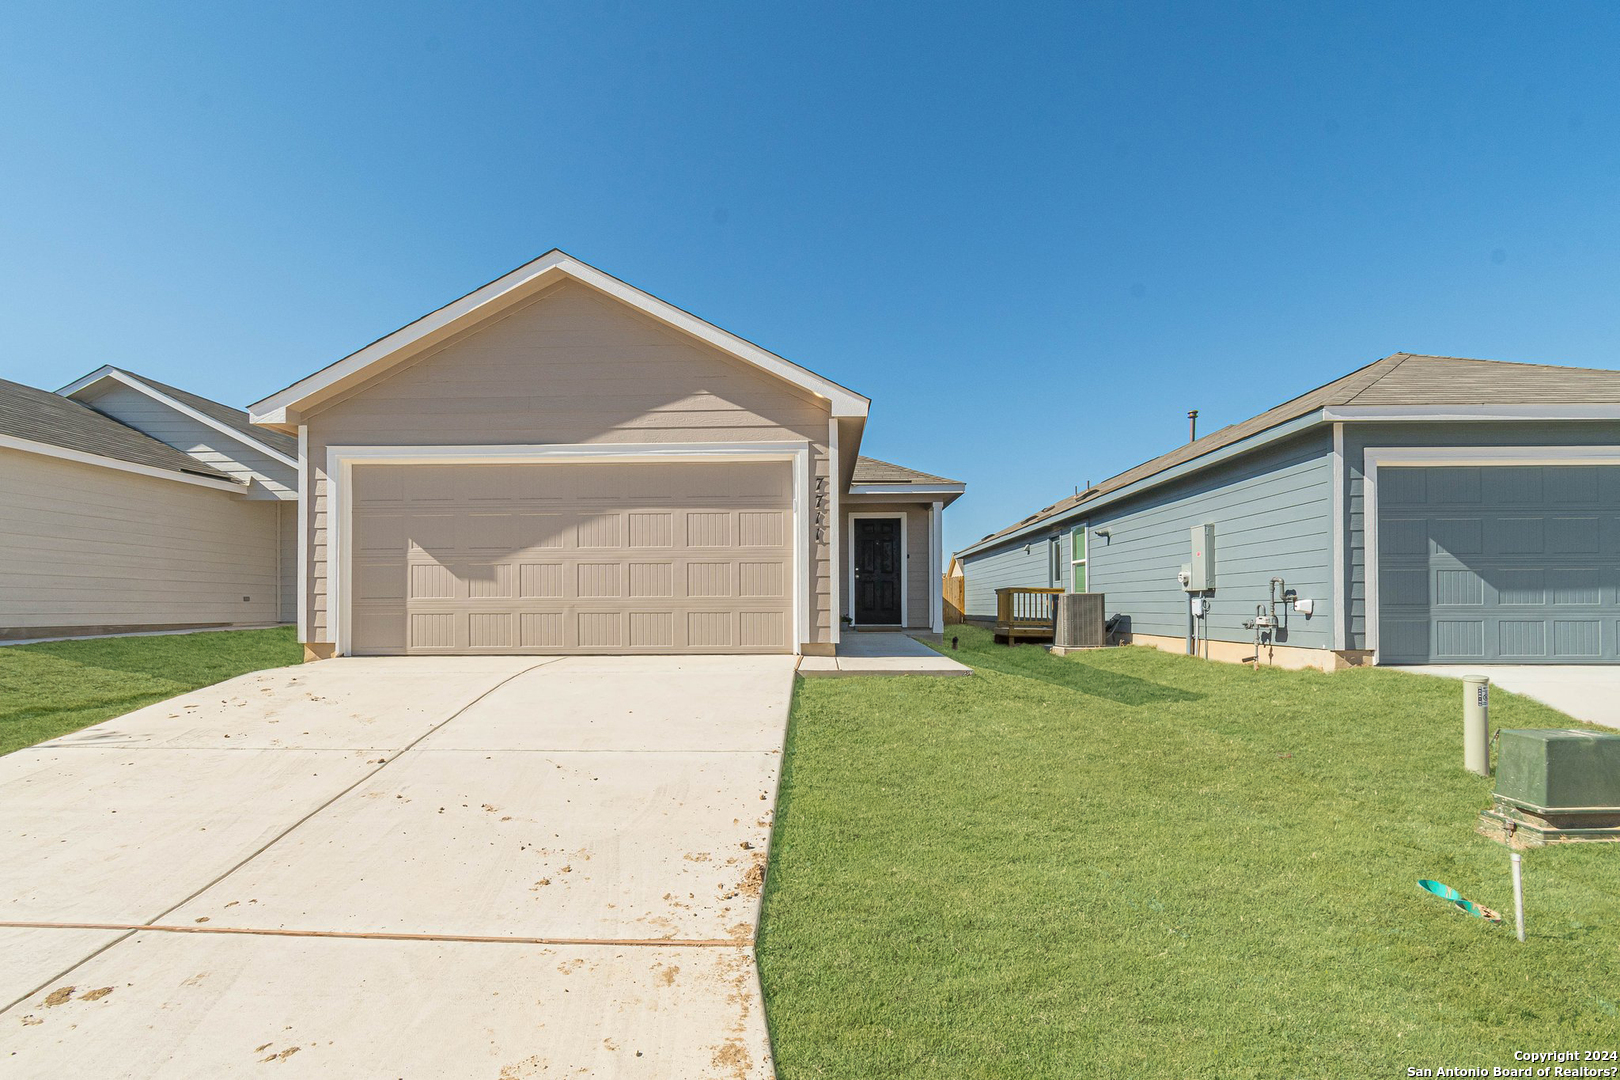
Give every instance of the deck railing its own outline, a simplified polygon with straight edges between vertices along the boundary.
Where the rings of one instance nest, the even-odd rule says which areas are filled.
[[[1056,597],[1065,591],[1061,588],[1003,587],[997,589],[997,616],[994,631],[998,638],[1004,636],[1014,644],[1018,638],[1049,638],[1053,636],[1055,624]]]

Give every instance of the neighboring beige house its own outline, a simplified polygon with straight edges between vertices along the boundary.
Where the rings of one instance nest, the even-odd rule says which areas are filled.
[[[244,412],[114,368],[105,368],[56,393],[0,380],[0,608],[0,640],[165,629],[272,624],[291,620],[296,612],[296,461],[294,440],[251,427]]]
[[[940,629],[941,512],[964,490],[962,484],[859,457],[868,399],[555,250],[250,407],[253,423],[297,439],[300,462],[299,629],[308,655],[432,653],[831,653],[846,623]]]

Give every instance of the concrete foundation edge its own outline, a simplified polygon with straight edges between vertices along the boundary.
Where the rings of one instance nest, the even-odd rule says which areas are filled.
[[[1347,650],[1315,649],[1281,645],[1261,647],[1259,661],[1261,665],[1291,670],[1318,670],[1331,672],[1371,664],[1371,654],[1364,650]],[[1208,658],[1213,661],[1241,663],[1254,654],[1253,642],[1235,642],[1210,640],[1208,644]],[[1149,646],[1169,653],[1186,654],[1186,638],[1141,634],[1133,634],[1127,644]]]

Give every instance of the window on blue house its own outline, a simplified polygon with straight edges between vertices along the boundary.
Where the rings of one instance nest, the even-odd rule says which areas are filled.
[[[1071,591],[1077,593],[1087,592],[1087,533],[1085,525],[1075,526],[1071,533]]]

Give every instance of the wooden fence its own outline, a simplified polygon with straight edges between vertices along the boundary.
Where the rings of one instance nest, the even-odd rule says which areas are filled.
[[[943,611],[943,623],[948,624],[958,624],[964,622],[965,596],[965,578],[961,576],[942,575]]]

